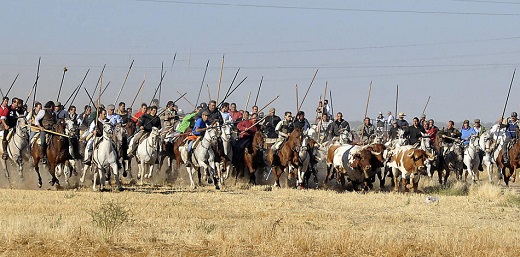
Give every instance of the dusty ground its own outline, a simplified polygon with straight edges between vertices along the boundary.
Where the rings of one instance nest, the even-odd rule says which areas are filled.
[[[444,191],[426,179],[420,186],[429,194],[362,193],[338,193],[334,190],[314,190],[274,189],[269,186],[248,187],[241,178],[235,186],[233,178],[227,181],[228,186],[219,192],[209,185],[192,191],[187,188],[187,176],[183,168],[180,174],[166,176],[164,171],[156,175],[148,185],[142,187],[126,185],[130,189],[122,193],[110,192],[91,192],[90,187],[86,188],[55,190],[46,183],[50,177],[47,172],[42,172],[45,187],[37,189],[33,171],[24,170],[24,181],[12,174],[11,181],[14,189],[10,189],[3,176],[0,180],[0,219],[1,233],[0,254],[4,256],[48,256],[57,255],[80,256],[124,256],[128,255],[147,256],[296,256],[517,256],[520,249],[520,226],[518,222],[520,199],[517,193],[486,183],[469,187],[461,182]],[[100,212],[105,207],[114,207],[105,216],[108,225],[102,226],[94,222],[92,215]],[[126,215],[121,227],[108,232],[102,230]],[[439,198],[438,202],[426,203],[428,194]],[[74,188],[78,179],[73,175],[71,182]]]

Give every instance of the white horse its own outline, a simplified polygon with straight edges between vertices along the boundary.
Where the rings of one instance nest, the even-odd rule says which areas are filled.
[[[23,173],[22,175],[23,167],[23,158],[28,159],[28,151],[25,151],[28,145],[29,141],[29,134],[26,120],[23,118],[18,118],[17,122],[14,135],[11,138],[8,144],[7,149],[8,156],[10,160],[18,165],[18,170],[20,178],[23,178]],[[7,160],[3,160],[1,163],[6,173],[6,177],[9,178],[8,166]],[[3,150],[0,146],[0,155],[3,155]]]
[[[119,191],[122,191],[123,189],[121,185],[117,163],[117,158],[116,149],[112,141],[113,131],[113,126],[109,123],[105,123],[103,126],[103,137],[98,143],[94,142],[97,146],[93,149],[92,156],[92,169],[94,169],[93,184],[93,191],[97,191],[96,184],[99,176],[99,180],[100,190],[104,190],[104,188],[106,175],[111,169],[115,177],[116,183]],[[89,164],[84,166],[82,178],[79,180],[83,183],[86,172],[90,167]]]
[[[489,182],[492,183],[493,181],[493,168],[497,166],[496,159],[497,159],[505,137],[505,134],[502,134],[494,138],[492,134],[488,132],[484,132],[480,137],[479,142],[480,149],[484,151],[484,155],[483,157],[482,164],[486,166],[486,168],[488,175]],[[498,171],[498,173],[501,178],[501,173]]]
[[[478,141],[479,137],[475,135],[470,136],[470,140],[469,144],[465,147],[464,152],[463,162],[466,167],[466,171],[464,179],[466,180],[467,177],[470,173],[473,183],[475,183],[480,180],[480,174],[478,170],[478,167],[480,162],[480,158],[478,154],[479,150],[479,143]]]
[[[158,145],[160,139],[159,136],[160,132],[158,128],[153,127],[151,132],[149,136],[142,142],[138,145],[136,157],[139,163],[138,168],[139,166],[139,172],[136,178],[141,180],[141,184],[143,184],[143,178],[151,178],[152,176],[153,169],[157,159],[159,158]],[[145,173],[148,172],[148,174]]]
[[[193,153],[190,160],[188,160],[188,148],[187,144],[179,146],[179,150],[181,153],[181,157],[186,166],[190,181],[191,188],[196,188],[193,178],[193,175],[196,170],[202,169],[201,173],[205,177],[208,173],[212,176],[214,176],[215,166],[215,155],[213,151],[212,147],[218,143],[219,132],[216,126],[209,126],[205,132],[204,137],[200,141],[196,147],[192,149]],[[219,189],[217,181],[216,183],[216,188]],[[208,177],[208,183],[211,183],[210,179]],[[191,162],[191,165],[187,164]],[[200,184],[200,178],[199,180],[199,186]]]
[[[216,164],[217,177],[219,178],[219,183],[223,183],[228,177],[233,168],[232,165],[233,151],[231,141],[232,143],[233,137],[232,132],[232,128],[230,123],[226,123],[221,126],[220,137],[222,141],[223,152],[224,156],[221,156],[221,161]],[[225,166],[225,171],[223,170]]]
[[[406,140],[404,137],[404,130],[400,129],[398,129],[397,134],[397,138],[396,138],[385,143],[385,146],[392,149],[399,147],[404,145]]]

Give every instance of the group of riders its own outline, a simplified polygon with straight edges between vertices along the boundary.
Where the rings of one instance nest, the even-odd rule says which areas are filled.
[[[4,130],[2,142],[3,153],[2,158],[7,159],[7,144],[19,118],[25,118],[31,127],[30,140],[31,144],[39,138],[38,145],[44,164],[48,142],[48,134],[52,132],[55,124],[61,119],[70,120],[78,131],[70,139],[72,149],[69,153],[69,159],[83,159],[84,164],[91,165],[93,148],[97,147],[95,141],[103,136],[103,125],[124,126],[131,123],[136,127],[135,133],[127,137],[128,150],[121,153],[124,160],[131,158],[136,154],[137,145],[148,136],[154,127],[160,130],[161,142],[173,141],[179,134],[187,135],[188,156],[191,156],[195,142],[202,137],[209,126],[214,123],[223,124],[231,124],[235,133],[234,147],[244,150],[250,148],[256,131],[260,131],[268,142],[272,142],[272,150],[276,153],[292,131],[297,128],[306,134],[313,129],[320,143],[337,141],[343,133],[350,134],[346,143],[351,143],[354,139],[353,134],[357,134],[357,143],[368,144],[378,137],[383,141],[393,142],[402,138],[402,144],[418,145],[422,138],[428,137],[431,143],[439,139],[441,150],[458,141],[467,146],[472,135],[479,136],[487,130],[478,119],[474,119],[474,125],[470,126],[469,120],[465,120],[460,130],[454,127],[454,121],[449,121],[447,127],[441,130],[435,126],[433,118],[428,120],[424,114],[420,118],[414,117],[413,122],[409,124],[404,113],[399,113],[396,120],[389,111],[387,119],[380,112],[374,125],[369,117],[365,118],[361,127],[353,132],[341,112],[337,112],[334,118],[327,100],[319,103],[315,118],[315,122],[312,126],[305,116],[305,112],[298,110],[294,118],[292,112],[286,111],[281,119],[276,113],[275,108],[270,108],[266,116],[255,105],[251,111],[237,109],[236,104],[224,102],[219,104],[214,100],[198,105],[193,112],[184,114],[173,101],[169,101],[164,109],[159,107],[159,102],[156,98],[148,105],[143,103],[138,112],[133,113],[131,108],[126,108],[125,102],[120,102],[117,107],[111,104],[106,107],[102,104],[86,105],[82,114],[76,114],[76,107],[72,105],[66,110],[60,102],[49,101],[43,104],[36,102],[31,110],[27,109],[22,100],[15,97],[10,100],[7,96],[2,99],[0,111],[0,129]],[[513,112],[509,118],[501,120],[490,129],[490,133],[504,132],[506,136],[503,151],[507,153],[510,142],[516,140],[518,127],[517,113]],[[310,149],[311,169],[315,169],[317,161],[316,154]],[[80,142],[85,142],[84,156],[82,158],[79,149]],[[159,143],[159,151],[166,151]],[[504,155],[506,163],[508,155]]]

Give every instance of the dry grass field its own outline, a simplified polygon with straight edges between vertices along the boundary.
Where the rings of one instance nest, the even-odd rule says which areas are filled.
[[[0,254],[4,256],[193,256],[517,256],[520,251],[520,196],[515,192],[485,183],[479,186],[467,186],[461,182],[448,189],[441,189],[425,179],[421,186],[427,194],[404,194],[373,192],[365,194],[352,192],[343,193],[321,190],[273,189],[268,186],[247,187],[241,184],[218,191],[208,186],[191,192],[178,185],[180,178],[170,187],[133,187],[122,193],[109,192],[97,193],[88,188],[69,190],[28,190],[32,175],[26,174],[23,185],[15,185],[13,189],[0,189]],[[439,202],[425,203],[428,194],[438,196]]]

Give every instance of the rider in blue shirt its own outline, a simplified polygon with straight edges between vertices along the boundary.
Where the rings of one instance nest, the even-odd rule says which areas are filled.
[[[463,138],[463,143],[465,146],[469,145],[471,136],[477,134],[474,128],[470,127],[469,124],[469,120],[464,120],[463,125],[460,131],[462,135],[461,136],[462,140]]]
[[[203,137],[209,122],[208,118],[209,116],[209,112],[207,111],[203,111],[202,113],[202,117],[197,119],[193,128],[192,133],[194,135],[201,137]],[[192,149],[194,141],[195,140],[190,140],[188,143],[188,160],[191,160]]]

